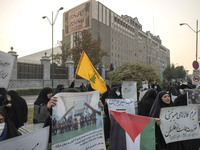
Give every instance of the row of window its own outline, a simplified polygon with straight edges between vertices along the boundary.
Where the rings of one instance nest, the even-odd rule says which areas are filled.
[[[132,32],[134,32],[134,28],[129,25],[115,16],[114,19],[114,21],[124,27]]]

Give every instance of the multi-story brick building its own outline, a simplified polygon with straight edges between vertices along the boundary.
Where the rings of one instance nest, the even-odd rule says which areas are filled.
[[[101,37],[102,41],[102,48],[107,52],[109,56],[105,56],[102,61],[105,66],[109,69],[109,66],[112,64],[116,67],[126,62],[140,62],[142,63],[156,66],[161,73],[167,65],[170,64],[170,50],[163,46],[161,40],[159,36],[155,36],[151,33],[149,31],[145,32],[142,30],[142,26],[139,22],[137,17],[133,18],[127,15],[123,15],[119,16],[119,15],[108,8],[101,3],[95,0],[90,1],[92,5],[91,22],[91,27],[89,30],[92,34],[93,38]],[[65,37],[63,33],[63,42],[70,43],[73,47],[73,34],[71,34],[66,36]]]

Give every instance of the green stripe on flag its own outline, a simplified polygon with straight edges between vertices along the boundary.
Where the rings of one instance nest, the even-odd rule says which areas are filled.
[[[141,134],[140,139],[140,150],[155,150],[155,120],[154,117],[144,129]]]

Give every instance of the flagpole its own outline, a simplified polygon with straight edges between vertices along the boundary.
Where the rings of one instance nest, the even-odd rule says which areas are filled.
[[[78,63],[76,69],[75,73],[75,77],[76,77],[76,73],[79,66],[79,64],[81,60],[81,58],[83,54],[84,50],[83,49]]]

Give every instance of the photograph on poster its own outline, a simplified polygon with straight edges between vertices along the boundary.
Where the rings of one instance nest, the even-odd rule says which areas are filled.
[[[187,103],[188,105],[193,104],[199,105],[198,106],[198,114],[200,117],[200,90],[198,89],[186,89],[188,90],[184,90],[187,95]]]
[[[92,136],[98,138],[100,137],[99,135],[102,134],[101,136],[102,138],[103,136],[101,113],[101,109],[98,105],[99,96],[99,92],[97,91],[93,91],[95,92],[67,93],[60,93],[56,95],[58,100],[56,107],[53,108],[52,123],[52,146],[53,144],[56,150],[57,147],[66,146],[71,146],[76,147],[79,143],[81,146],[85,143],[81,141],[91,139]],[[58,143],[65,143],[64,145]]]

